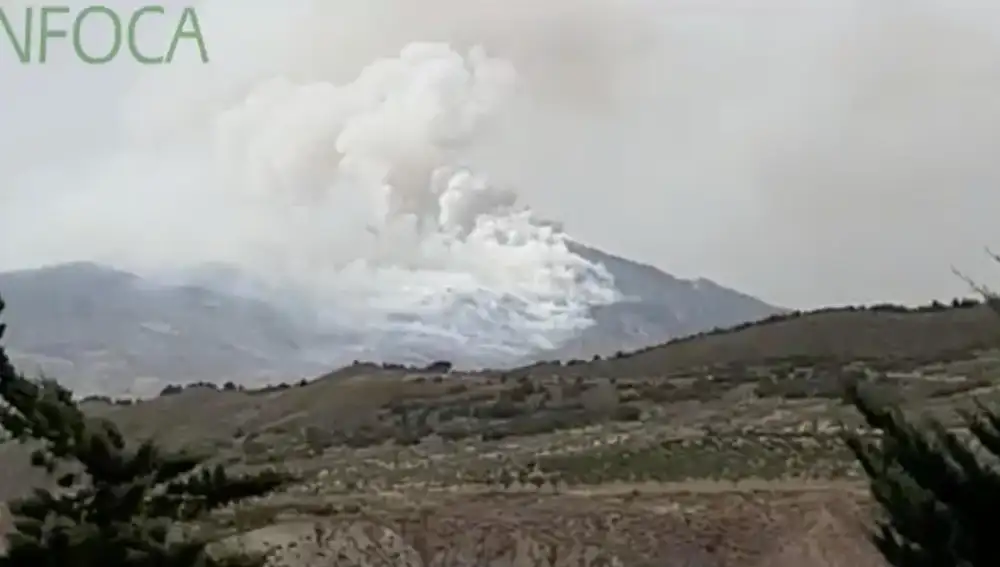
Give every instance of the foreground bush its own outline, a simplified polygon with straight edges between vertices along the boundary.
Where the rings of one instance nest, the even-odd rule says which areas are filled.
[[[263,559],[246,557],[212,558],[206,552],[207,541],[176,528],[203,517],[212,510],[249,497],[265,495],[289,481],[285,475],[270,473],[232,477],[221,467],[207,468],[203,456],[168,452],[148,441],[131,448],[112,422],[87,417],[73,400],[70,391],[53,381],[27,379],[16,371],[0,343],[0,428],[15,440],[32,445],[32,464],[45,470],[55,481],[56,490],[36,489],[32,495],[9,503],[15,529],[8,537],[7,555],[0,558],[0,567],[251,567],[263,563]],[[6,329],[0,323],[0,340]]]
[[[967,424],[974,438],[966,441],[937,422],[916,425],[897,409],[880,405],[855,390],[850,397],[870,425],[883,433],[881,444],[851,436],[847,441],[869,477],[871,493],[883,512],[872,539],[888,563],[896,567],[983,567],[1000,565],[1000,546],[992,539],[996,532],[995,522],[1000,506],[1000,475],[995,466],[1000,453],[1000,415],[983,407],[976,415],[967,416]]]
[[[860,412],[869,426],[882,434],[878,443],[852,434],[846,441],[869,477],[871,493],[882,511],[872,539],[887,562],[895,567],[994,567],[1000,564],[1000,545],[991,538],[997,533],[994,523],[1000,513],[1000,417],[996,410],[979,405],[977,412],[964,414],[964,424],[971,435],[962,436],[934,420],[918,422],[905,416],[900,409],[877,401],[870,391],[863,391],[855,384],[848,390],[848,398]],[[1000,311],[1000,301],[995,294],[977,286],[993,311]]]

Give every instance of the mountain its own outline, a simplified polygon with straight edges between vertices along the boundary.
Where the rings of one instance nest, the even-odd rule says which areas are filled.
[[[92,263],[70,263],[36,269],[0,273],[0,292],[7,304],[3,320],[10,325],[6,342],[13,358],[25,372],[57,376],[79,393],[152,395],[169,383],[202,381],[256,384],[313,376],[356,359],[416,364],[438,359],[451,359],[458,365],[512,366],[545,359],[582,357],[634,349],[705,330],[763,318],[781,310],[755,299],[706,280],[681,280],[656,269],[574,243],[575,252],[608,267],[624,297],[621,302],[592,311],[596,324],[554,351],[479,360],[469,359],[454,338],[437,340],[433,335],[407,336],[406,328],[321,331],[293,299],[277,304],[272,295],[246,285],[237,272],[218,266],[201,267],[181,283],[156,282],[116,269]]]
[[[552,352],[550,356],[555,359],[589,358],[595,355],[607,356],[618,351],[629,351],[665,342],[673,338],[694,334],[715,328],[724,328],[764,318],[785,311],[755,298],[706,279],[687,280],[678,278],[652,266],[632,261],[574,242],[570,249],[592,262],[604,265],[614,277],[616,286],[623,296],[623,300],[611,305],[597,307],[592,311],[596,324],[583,332],[580,336]]]
[[[159,391],[165,382],[214,381],[262,382],[298,374],[306,375],[322,370],[325,366],[302,361],[304,330],[273,307],[260,301],[197,287],[157,285],[132,274],[90,263],[74,263],[0,274],[0,293],[7,305],[2,316],[8,327],[6,342],[12,357],[22,370],[29,373],[41,372],[64,380],[78,393],[133,393],[145,395]]]

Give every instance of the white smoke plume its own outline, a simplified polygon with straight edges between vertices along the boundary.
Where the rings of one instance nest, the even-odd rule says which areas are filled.
[[[520,76],[513,60],[489,54],[478,31],[464,26],[427,35],[440,20],[399,2],[357,4],[311,1],[249,6],[226,0],[212,0],[199,8],[213,60],[208,67],[189,62],[141,73],[125,88],[118,110],[122,130],[107,152],[88,162],[76,185],[45,206],[49,217],[62,220],[56,233],[36,234],[32,254],[108,262],[147,274],[172,276],[203,264],[225,264],[275,289],[303,298],[328,331],[361,332],[353,354],[393,358],[397,345],[379,353],[378,342],[402,341],[431,352],[450,352],[465,345],[465,360],[504,361],[558,345],[592,323],[589,309],[618,299],[610,274],[567,249],[567,236],[557,224],[543,221],[475,162],[477,151],[523,94],[535,98],[563,85],[531,84],[538,77]],[[374,27],[391,13],[379,45],[357,45],[350,30]],[[547,24],[504,11],[512,24],[555,26],[564,15],[555,12]],[[221,25],[237,9],[245,20],[236,31]],[[530,47],[531,53],[559,58],[546,47]],[[491,15],[483,12],[474,17],[485,24]],[[466,38],[451,36],[458,31],[473,32]]]
[[[606,275],[566,251],[562,229],[538,218],[561,220],[574,236],[676,273],[708,276],[786,306],[807,307],[827,303],[891,300],[920,301],[968,291],[948,270],[954,264],[983,282],[991,279],[980,247],[997,243],[995,211],[1000,202],[999,135],[1000,8],[977,0],[725,0],[289,0],[277,3],[209,0],[198,7],[212,64],[200,66],[189,47],[172,66],[137,70],[127,64],[85,69],[74,61],[27,69],[0,59],[0,163],[5,173],[0,269],[88,257],[148,272],[224,260],[271,280],[336,297],[333,313],[365,326],[411,314],[439,313],[433,332],[524,335],[536,345],[554,341],[587,322],[586,307],[608,301],[613,291]],[[513,304],[530,305],[528,321],[509,314]]]

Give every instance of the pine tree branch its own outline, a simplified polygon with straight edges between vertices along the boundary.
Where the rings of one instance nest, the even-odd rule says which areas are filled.
[[[57,491],[37,490],[32,494],[9,503],[15,529],[8,537],[8,553],[0,558],[1,567],[261,567],[263,558],[246,557],[217,560],[206,555],[207,540],[189,536],[177,541],[167,541],[171,526],[200,517],[211,510],[248,497],[264,495],[292,480],[289,476],[272,472],[231,478],[221,466],[211,469],[202,468],[206,457],[183,453],[167,453],[148,440],[131,451],[121,433],[110,421],[88,418],[74,401],[69,390],[50,380],[30,380],[17,373],[0,343],[0,429],[7,430],[15,441],[36,444],[31,463],[54,474],[59,487]],[[62,464],[72,465],[69,471],[56,472]],[[0,323],[0,339],[6,328]]]

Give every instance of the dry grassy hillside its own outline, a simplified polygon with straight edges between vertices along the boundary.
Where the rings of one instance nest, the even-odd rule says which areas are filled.
[[[892,394],[905,406],[947,419],[975,398],[1000,400],[1000,324],[985,306],[904,311],[898,309],[838,310],[798,315],[686,339],[614,359],[564,364],[542,364],[507,372],[460,374],[359,364],[301,384],[251,391],[200,386],[177,389],[143,402],[86,401],[87,411],[113,420],[134,438],[155,437],[170,445],[195,446],[239,467],[286,467],[303,476],[302,483],[286,493],[223,513],[209,526],[234,545],[281,547],[275,566],[326,566],[319,554],[347,554],[358,565],[482,565],[495,555],[493,565],[657,565],[817,567],[879,565],[860,528],[867,504],[859,470],[838,436],[842,424],[853,428],[858,419],[839,399],[844,380],[866,380]],[[27,473],[15,447],[3,447],[4,475],[1,498],[18,494],[40,479]]]
[[[659,374],[696,371],[709,367],[734,364],[747,366],[785,360],[799,360],[805,363],[845,363],[862,360],[877,364],[881,361],[892,368],[965,357],[978,350],[994,348],[1000,343],[1000,330],[995,313],[985,305],[969,301],[958,307],[938,306],[910,309],[890,305],[867,308],[842,308],[780,315],[758,322],[683,338],[631,353],[621,353],[609,360],[571,361],[574,373],[622,377],[655,376]],[[560,372],[554,364],[538,364],[529,368],[531,372]]]

